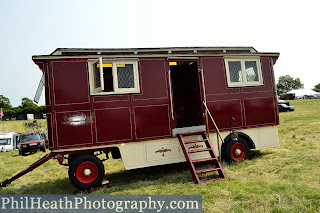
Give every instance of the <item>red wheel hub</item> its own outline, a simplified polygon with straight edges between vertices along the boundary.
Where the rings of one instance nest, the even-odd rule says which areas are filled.
[[[76,176],[79,181],[83,183],[90,183],[92,182],[97,178],[98,174],[98,170],[97,166],[93,163],[89,161],[85,161],[87,162],[83,162],[77,167],[76,172]]]
[[[234,144],[231,148],[231,157],[236,161],[240,161],[244,159],[246,155],[246,148],[244,144],[238,142]]]

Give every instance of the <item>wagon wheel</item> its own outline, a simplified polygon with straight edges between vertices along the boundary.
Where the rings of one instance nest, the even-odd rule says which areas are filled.
[[[72,184],[81,189],[88,189],[94,187],[101,186],[105,171],[104,166],[100,159],[93,155],[81,155],[72,161],[69,167],[69,178]]]
[[[231,140],[226,144],[226,148],[225,153],[226,161],[231,162],[244,160],[249,158],[250,154],[250,149],[248,143],[244,139],[240,138],[239,137],[238,141]]]

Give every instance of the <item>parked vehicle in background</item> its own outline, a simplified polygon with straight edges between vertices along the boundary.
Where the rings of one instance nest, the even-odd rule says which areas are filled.
[[[285,112],[294,111],[295,109],[295,107],[293,106],[289,106],[285,104],[278,104],[279,110],[279,112]]]
[[[295,100],[296,99],[320,99],[320,94],[312,94],[314,95],[310,95],[296,96]]]
[[[3,152],[15,150],[17,147],[17,139],[19,135],[20,134],[13,132],[5,131],[0,133],[0,152]]]
[[[49,143],[47,135],[44,133],[40,133],[40,137],[45,141],[45,147],[48,148],[49,148]]]
[[[19,152],[20,155],[25,156],[26,154],[27,153],[31,153],[30,154],[39,150],[43,151],[44,152],[46,151],[45,140],[41,138],[40,134],[31,132],[32,133],[24,133],[20,135],[19,140],[18,146]]]
[[[320,94],[312,94],[314,95],[310,95],[309,94],[308,99],[320,99]]]
[[[280,99],[283,100],[294,100],[295,98],[295,94],[293,93],[284,93],[280,94]]]
[[[290,106],[290,102],[286,102],[285,100],[278,100],[278,104],[284,104],[288,106]]]

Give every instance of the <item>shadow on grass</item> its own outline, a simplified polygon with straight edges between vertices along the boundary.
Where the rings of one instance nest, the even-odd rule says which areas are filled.
[[[110,182],[113,186],[119,186],[131,183],[142,181],[160,181],[168,183],[189,182],[193,181],[191,174],[187,165],[185,162],[178,163],[151,167],[129,170],[108,174],[108,170],[106,176],[106,177]],[[251,150],[251,160],[260,158],[268,155],[272,153],[267,151],[262,152],[258,150]],[[222,167],[233,165],[227,163],[223,160]],[[205,162],[202,166],[206,166]]]
[[[125,186],[125,188],[129,187],[132,189],[136,189],[141,188],[140,182],[144,182],[142,183],[150,182],[150,185],[154,185],[154,182],[176,183],[181,181],[186,182],[192,181],[192,178],[186,163],[179,163],[175,164],[165,165],[138,169],[132,170],[128,170],[114,173],[110,173],[106,172],[105,178],[111,182],[112,188],[121,187]],[[90,190],[80,190],[73,186],[69,179],[65,178],[65,179],[48,180],[48,181],[30,185],[23,185],[19,188],[13,188],[9,186],[4,188],[0,188],[0,194],[89,194],[102,188],[106,188],[107,186],[100,187]]]
[[[25,185],[23,185],[19,188],[13,188],[9,186],[4,188],[0,188],[0,194],[74,194],[78,193],[78,190],[73,186],[69,180],[70,179],[58,179],[56,180],[43,182],[35,184]]]
[[[28,157],[26,156],[32,155],[37,153],[37,151],[33,152],[29,152],[25,153],[26,154],[22,157]],[[15,154],[11,155],[11,157],[17,157],[21,156],[18,152]]]
[[[262,152],[259,150],[251,150],[250,153],[251,151],[250,158],[250,159],[261,158],[263,156],[268,155],[273,153],[271,152],[266,151]]]
[[[131,170],[127,170],[119,172],[108,174],[108,170],[106,176],[108,180],[112,183],[112,185],[116,186],[142,181],[156,181],[177,182],[177,178],[180,179],[179,176],[187,176],[186,180],[187,179],[192,181],[192,178],[190,172],[186,163],[184,162],[185,163],[180,163],[164,165],[150,167]],[[171,177],[173,178],[163,178],[165,177]],[[173,175],[175,178],[172,177]]]
[[[177,183],[182,182],[184,183],[193,181],[191,174],[186,163],[177,163],[175,164],[165,165],[142,168],[131,170],[126,170],[118,172],[110,173],[106,172],[105,179],[110,182],[106,185],[88,190],[78,190],[78,194],[88,194],[93,193],[97,190],[97,193],[107,194],[113,192],[118,192],[125,191],[129,189],[134,190],[140,189],[145,187],[161,185],[173,183]],[[105,189],[109,187],[111,189]]]
[[[125,170],[111,173],[106,168],[106,173],[105,178],[109,181],[112,186],[112,191],[120,191],[128,189],[137,189],[143,187],[151,186],[157,184],[161,185],[164,184],[179,183],[183,183],[192,182],[193,180],[186,162],[181,163],[170,164],[130,170]],[[0,194],[80,194],[89,194],[102,188],[106,188],[107,186],[97,188],[92,190],[84,191],[78,189],[72,185],[68,178],[63,179],[49,180],[48,181],[30,185],[22,185],[21,188],[13,188],[9,187],[0,189]],[[251,150],[251,159],[262,158],[260,157],[267,155],[272,153],[270,152],[262,152],[258,150]],[[227,164],[222,164],[224,168]]]

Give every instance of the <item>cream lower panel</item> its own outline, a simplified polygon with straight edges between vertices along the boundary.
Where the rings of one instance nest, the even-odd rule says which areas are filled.
[[[176,158],[180,158],[184,157],[184,155],[179,143],[176,143],[176,141],[172,141],[171,143],[165,143],[153,145],[151,144],[146,144],[145,149],[146,147],[146,161],[148,162],[157,161],[168,160]]]
[[[276,147],[280,146],[279,145],[278,130],[277,126],[271,126],[267,127],[260,127],[258,128],[244,129],[240,131],[243,132],[247,134],[253,141],[255,144],[256,151],[257,150],[269,148]]]
[[[259,129],[260,149],[264,149],[268,148],[279,147],[280,145],[279,143],[278,128],[277,126],[273,127],[264,127]]]
[[[142,168],[150,166],[167,164],[181,162],[185,161],[185,159],[178,140],[177,138],[170,138],[168,139],[164,139],[148,141],[131,143],[126,144],[122,146],[119,146],[121,154],[125,169],[129,170],[137,168]]]
[[[268,148],[277,147],[279,146],[278,129],[277,126],[273,127],[274,126],[271,126],[267,127],[261,127],[257,128],[243,129],[237,131],[242,132],[246,134],[251,138],[255,145],[256,150],[264,149]],[[217,142],[217,138],[216,133],[210,133],[210,140],[214,148],[214,150],[217,154],[218,156],[218,151],[217,146],[218,148]],[[231,132],[222,132],[221,134],[223,139],[228,136]],[[219,139],[220,147],[221,145],[221,140]]]
[[[145,148],[143,142],[138,142],[134,143],[128,143],[122,146],[119,146],[120,151],[122,160],[124,165],[125,169],[129,170],[130,169],[147,167],[145,160]]]
[[[248,129],[244,129],[240,131],[246,134],[251,138],[255,145],[256,150],[257,149],[260,149],[261,145],[260,141],[260,137],[259,134],[260,130],[259,129],[261,128],[252,128]]]
[[[121,154],[125,169],[129,170],[130,169],[140,168],[152,166],[168,164],[182,162],[186,161],[182,150],[179,142],[177,138],[170,138],[168,139],[164,139],[149,141],[134,143],[125,144],[124,146],[119,146]],[[189,150],[200,149],[206,148],[204,143],[203,142],[199,143],[188,144],[187,146]],[[206,158],[210,156],[208,152],[203,153],[197,153],[191,154],[191,158],[194,159]],[[186,141],[195,140],[199,140],[202,138],[199,136],[191,136],[189,137],[185,137]]]
[[[148,162],[168,160],[178,158],[183,158],[184,160],[184,154],[180,145],[178,138],[173,138],[169,139],[160,140],[145,142],[146,154],[146,161]],[[194,143],[192,144],[187,144],[188,149],[191,150],[205,148],[205,147],[204,143]],[[182,138],[186,141],[201,140],[201,136],[190,136]]]
[[[178,138],[167,138],[169,139],[164,139],[141,142],[131,143],[126,144],[123,146],[119,146],[121,154],[125,169],[130,170],[128,169],[142,168],[152,166],[168,164],[182,162],[186,161],[182,150],[179,143]],[[279,146],[278,133],[278,127],[261,127],[259,128],[255,128],[239,130],[241,132],[243,132],[249,136],[253,141],[255,143],[256,149],[262,149],[275,147]],[[219,155],[217,141],[217,133],[210,133],[210,140],[215,152],[218,157]],[[198,143],[188,144],[187,146],[189,150],[206,148],[204,141]],[[211,157],[207,151],[203,153],[197,153],[191,154],[191,159],[197,159]],[[188,137],[184,137],[184,141],[200,140],[202,136],[190,136]],[[229,135],[229,132],[222,132],[221,135],[223,139]],[[219,144],[221,147],[221,141],[219,138]]]

